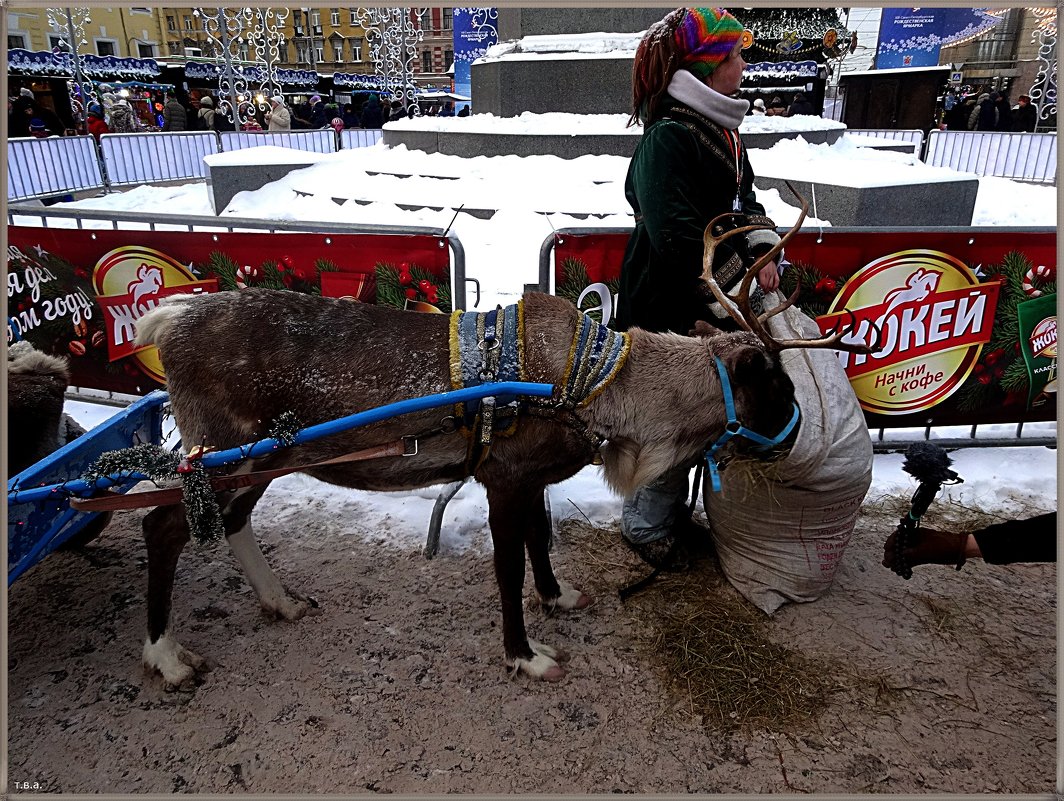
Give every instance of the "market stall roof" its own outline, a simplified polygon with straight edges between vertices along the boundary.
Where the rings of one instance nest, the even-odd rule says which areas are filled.
[[[157,77],[160,73],[159,64],[152,58],[127,58],[87,54],[80,56],[81,71],[85,77],[99,80],[110,77],[149,78]],[[8,70],[21,74],[54,77],[72,77],[74,70],[73,55],[67,52],[31,51],[20,48],[14,48],[8,51]]]

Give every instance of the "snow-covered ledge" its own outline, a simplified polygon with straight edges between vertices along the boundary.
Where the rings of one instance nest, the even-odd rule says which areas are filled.
[[[411,149],[468,157],[506,155],[556,155],[568,159],[588,154],[631,156],[642,133],[642,126],[627,127],[627,114],[576,114],[559,112],[541,113],[524,112],[518,116],[502,117],[487,113],[461,118],[428,116],[389,122],[383,128],[383,141],[389,145],[405,145]],[[747,116],[739,129],[748,148],[770,147],[780,140],[802,136],[807,142],[832,144],[847,130],[843,123],[812,116],[782,117],[761,117]]]
[[[253,191],[282,178],[292,171],[314,165],[330,155],[275,146],[262,146],[208,155],[203,160],[207,167],[206,181],[214,213],[219,216],[235,195],[243,191]]]

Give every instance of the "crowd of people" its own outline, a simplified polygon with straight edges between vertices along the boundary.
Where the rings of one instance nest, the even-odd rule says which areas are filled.
[[[789,117],[803,115],[817,116],[818,112],[803,92],[796,92],[788,105],[780,95],[773,95],[766,104],[765,99],[758,97],[750,104],[750,108],[747,112],[747,116],[780,116]]]
[[[84,127],[80,131],[76,121],[65,125],[53,110],[38,101],[31,89],[23,88],[18,96],[9,100],[9,137],[47,137],[89,133],[99,140],[104,133],[171,132],[212,130],[218,132],[236,130],[228,100],[195,90],[184,97],[174,93],[145,99],[135,107],[131,100],[141,101],[115,92],[106,92],[86,106]],[[264,130],[273,131],[332,129],[338,132],[347,129],[379,129],[388,121],[421,115],[449,117],[469,115],[468,104],[457,113],[451,100],[440,103],[387,103],[376,93],[368,93],[353,102],[343,104],[315,93],[308,100],[291,105],[282,95],[271,96],[261,106],[248,101],[240,109],[242,131]]]
[[[985,89],[962,96],[952,89],[943,96],[942,123],[946,130],[994,131],[1009,132],[1034,132],[1037,122],[1037,111],[1028,95],[1020,95],[1015,106],[1011,105],[1008,94]]]

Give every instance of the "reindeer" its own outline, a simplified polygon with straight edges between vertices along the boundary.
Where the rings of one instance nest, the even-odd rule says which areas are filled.
[[[504,653],[508,666],[541,680],[556,681],[566,676],[556,649],[527,639],[522,604],[526,549],[538,601],[549,609],[578,610],[592,603],[588,596],[554,574],[548,552],[550,525],[542,502],[545,487],[574,475],[600,452],[608,485],[625,495],[675,465],[694,459],[723,434],[726,422],[717,358],[730,377],[738,419],[749,429],[771,435],[782,430],[794,414],[794,390],[777,357],[782,347],[831,347],[857,350],[859,345],[840,342],[843,332],[809,341],[776,342],[748,309],[751,277],[781,250],[783,241],[750,268],[742,288],[746,291],[743,331],[727,333],[707,327],[701,337],[631,330],[628,358],[607,388],[579,404],[557,403],[521,414],[513,434],[496,438],[479,463],[469,463],[468,439],[441,420],[441,411],[416,412],[245,462],[244,470],[293,467],[328,483],[369,490],[406,490],[473,477],[486,487],[496,576],[501,602]],[[265,436],[268,422],[292,410],[306,426],[408,398],[451,390],[448,316],[407,313],[355,302],[284,292],[250,289],[198,296],[174,295],[138,321],[137,344],[159,346],[174,414],[185,443],[226,449]],[[159,506],[142,522],[148,557],[148,631],[143,653],[145,666],[160,672],[168,689],[194,680],[205,660],[182,647],[170,632],[171,596],[178,559],[191,534],[181,506]],[[218,494],[227,540],[266,613],[290,621],[304,616],[312,599],[284,587],[265,561],[253,535],[249,516],[268,484]],[[574,335],[584,318],[568,300],[531,292],[523,297],[525,380],[564,386]],[[357,449],[417,436],[416,455],[328,465],[320,464]],[[707,232],[707,266],[718,241]],[[738,438],[727,445],[741,451],[751,446]]]

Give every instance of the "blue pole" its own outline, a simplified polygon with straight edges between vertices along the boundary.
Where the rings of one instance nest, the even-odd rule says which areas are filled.
[[[540,397],[550,397],[555,385],[543,383],[513,382],[496,382],[400,401],[302,429],[295,436],[292,444],[300,444],[400,415],[498,395],[518,395]],[[149,479],[146,475],[134,472],[125,472],[102,477],[91,482],[79,479],[57,484],[9,492],[7,504],[24,503],[46,499],[54,493],[64,492],[70,495],[89,494],[97,490]],[[262,456],[285,447],[280,440],[269,438],[230,449],[206,454],[199,460],[204,467],[215,467],[243,459]]]

